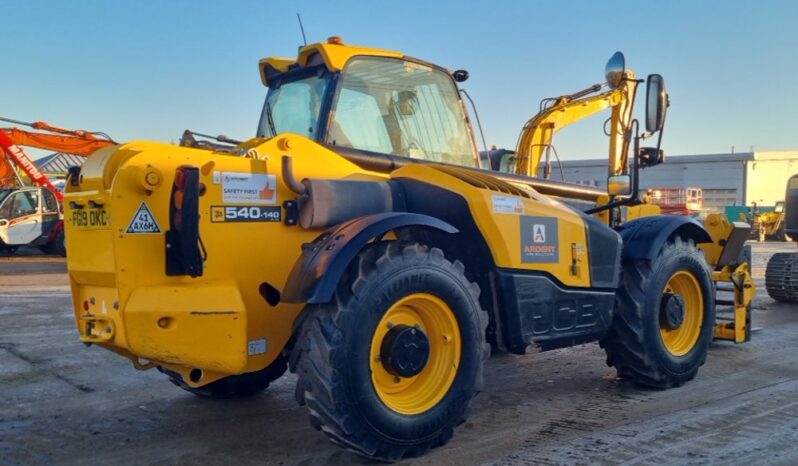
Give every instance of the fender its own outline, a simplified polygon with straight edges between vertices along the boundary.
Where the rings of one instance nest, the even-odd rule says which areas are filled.
[[[693,218],[682,216],[659,215],[657,216],[642,217],[623,224],[618,230],[623,240],[622,261],[641,260],[652,260],[656,258],[666,241],[674,235],[679,235],[693,240],[695,244],[713,242],[712,238],[702,224]]]
[[[432,216],[403,212],[393,212],[369,215],[357,218],[332,227],[319,236],[311,243],[303,245],[303,253],[294,266],[285,285],[281,301],[291,303],[326,303],[333,299],[333,295],[344,272],[354,258],[370,240],[397,228],[411,226],[422,226],[432,228],[452,234],[457,233],[458,229],[447,223]]]

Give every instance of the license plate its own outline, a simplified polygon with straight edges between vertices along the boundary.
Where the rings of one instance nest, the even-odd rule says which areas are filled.
[[[97,229],[106,229],[110,228],[110,221],[109,216],[104,207],[93,207],[91,208],[75,209],[71,211],[71,215],[69,220],[73,228],[86,230]]]

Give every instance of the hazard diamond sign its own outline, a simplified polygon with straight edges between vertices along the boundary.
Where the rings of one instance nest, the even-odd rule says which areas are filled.
[[[161,231],[153,214],[145,202],[142,203],[128,226],[126,233],[130,234],[139,233],[160,233]]]

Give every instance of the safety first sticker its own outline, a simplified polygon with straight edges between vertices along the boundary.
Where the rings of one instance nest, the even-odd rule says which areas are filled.
[[[214,172],[214,183],[222,185],[222,202],[227,203],[270,204],[277,204],[277,180],[276,175],[254,173],[232,172]]]
[[[521,219],[521,263],[556,263],[559,259],[558,219],[554,217],[528,216],[523,216]]]
[[[524,215],[524,202],[519,198],[511,196],[493,195],[492,198],[493,213]]]
[[[145,202],[142,202],[138,210],[137,210],[126,231],[127,234],[161,233],[161,230],[152,212]]]
[[[215,223],[226,222],[277,222],[281,221],[281,206],[211,206],[211,222]]]

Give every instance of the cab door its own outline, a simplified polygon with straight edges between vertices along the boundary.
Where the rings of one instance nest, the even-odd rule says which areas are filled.
[[[11,194],[3,202],[0,206],[0,238],[6,245],[21,245],[30,243],[42,235],[42,211],[41,204],[42,198],[40,189],[24,189]]]
[[[54,193],[47,189],[40,189],[40,209],[41,215],[42,235],[50,235],[62,219],[62,217],[59,204]]]

